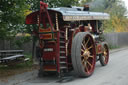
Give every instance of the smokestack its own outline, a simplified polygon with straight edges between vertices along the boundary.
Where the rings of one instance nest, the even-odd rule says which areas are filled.
[[[86,3],[84,6],[83,12],[84,11],[89,11],[89,3]]]

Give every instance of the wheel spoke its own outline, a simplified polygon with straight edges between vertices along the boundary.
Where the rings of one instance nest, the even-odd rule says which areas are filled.
[[[105,61],[106,58],[105,54],[103,57],[104,61]]]
[[[106,58],[106,55],[104,55],[104,58]]]
[[[82,61],[83,64],[86,64],[83,62],[85,62],[84,58]]]
[[[107,49],[105,47],[104,52],[104,54],[108,55],[107,54]]]
[[[85,44],[85,39],[83,42],[84,46]]]
[[[87,72],[89,72],[87,65],[88,64],[84,64],[84,66]]]
[[[82,48],[83,46],[84,50],[86,49],[84,45],[83,44],[82,42]]]
[[[104,51],[107,52],[107,49],[105,48],[104,47]]]
[[[92,45],[88,48],[89,51],[92,47],[93,49],[93,45]]]
[[[82,52],[86,52],[82,49],[81,50]]]
[[[90,36],[85,44],[85,48],[86,47],[90,39]]]
[[[93,56],[89,56],[88,58],[93,58]]]
[[[88,65],[92,68],[92,67],[91,63],[87,61]]]
[[[85,61],[87,60],[87,56],[82,55],[80,56],[84,58],[84,62]]]

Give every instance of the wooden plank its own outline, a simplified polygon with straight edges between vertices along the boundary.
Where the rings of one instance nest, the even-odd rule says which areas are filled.
[[[9,60],[18,58],[23,57],[25,56],[23,55],[15,55],[13,56],[2,58],[2,60]]]
[[[22,54],[23,54],[23,51],[25,50],[0,50],[0,57],[2,58],[15,55]]]
[[[0,53],[5,53],[12,52],[16,53],[14,52],[23,52],[25,50],[0,50]]]
[[[24,60],[25,62],[31,60],[29,58],[25,58]]]

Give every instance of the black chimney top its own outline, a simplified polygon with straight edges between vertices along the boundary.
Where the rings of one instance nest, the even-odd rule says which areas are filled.
[[[84,7],[83,11],[89,11],[89,4],[85,4]]]

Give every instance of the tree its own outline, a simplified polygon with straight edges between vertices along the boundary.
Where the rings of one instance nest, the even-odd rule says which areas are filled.
[[[123,1],[119,0],[96,0],[91,2],[90,3],[90,7],[91,11],[102,12],[106,12],[110,14],[110,21],[109,19],[106,23],[105,21],[105,25],[104,25],[106,29],[104,30],[111,32],[109,31],[117,32],[126,31],[127,21],[128,21],[125,16],[127,12],[127,10],[125,6]]]
[[[50,7],[64,7],[74,5],[78,5],[78,0],[46,0],[48,3]]]
[[[16,32],[23,28],[24,18],[25,20],[24,12],[26,11],[23,11],[29,7],[26,5],[26,0],[19,0],[21,1],[17,0],[0,0],[0,38],[4,39],[8,37],[14,35],[12,34],[16,34]]]
[[[86,3],[91,3],[95,0],[81,0],[80,2],[80,6],[82,6]]]
[[[120,15],[120,17],[125,15],[127,11],[127,10],[123,1],[117,0],[106,0],[105,3],[106,3],[105,6],[105,10],[110,13],[110,14],[115,15],[119,17]]]
[[[108,21],[106,22],[110,22],[112,23],[108,23],[110,24],[106,27],[107,29],[112,28],[112,31],[117,32],[123,32],[128,31],[126,28],[127,24],[127,20],[125,16],[127,12],[127,10],[124,4],[125,3],[119,0],[106,0],[105,3],[106,3],[105,7],[105,11],[109,13],[111,15],[111,19]]]
[[[48,4],[49,8],[54,7],[64,7],[74,5],[78,5],[79,0],[44,0],[44,2]],[[34,11],[39,9],[39,7],[40,3],[39,5],[40,0],[27,0],[27,3],[31,6],[31,10],[33,10]]]
[[[27,0],[26,2],[30,7],[30,9],[28,10],[34,11],[39,10],[40,4],[40,0]]]

